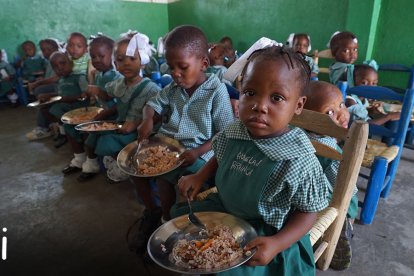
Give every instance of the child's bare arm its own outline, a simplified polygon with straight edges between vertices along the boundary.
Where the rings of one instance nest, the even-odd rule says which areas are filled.
[[[182,163],[182,167],[184,167],[192,165],[197,159],[198,158],[205,153],[211,150],[211,145],[212,141],[211,139],[199,147],[190,150],[186,150],[185,152],[181,154],[180,158],[185,160],[183,164]]]
[[[189,199],[193,200],[200,190],[203,184],[210,178],[214,176],[218,166],[217,160],[214,155],[198,172],[194,174],[181,177],[178,181],[178,185],[180,193],[185,197],[187,197],[187,194],[190,190]]]
[[[289,218],[285,226],[276,234],[272,236],[262,236],[255,239],[246,245],[246,250],[251,250],[256,247],[258,252],[251,258],[247,264],[251,266],[266,265],[279,253],[285,250],[304,236],[312,227],[315,222],[317,217],[317,213],[306,213],[298,211],[295,211]]]
[[[142,121],[137,128],[138,134],[138,142],[140,142],[143,140],[148,138],[152,131],[154,122],[153,120],[155,112],[153,108],[149,105],[145,105],[143,109],[143,119]]]
[[[399,120],[400,116],[400,112],[391,112],[379,118],[369,120],[368,123],[378,125],[382,125],[389,121],[392,121]]]

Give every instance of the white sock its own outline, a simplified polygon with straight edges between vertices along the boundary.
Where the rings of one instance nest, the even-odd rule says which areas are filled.
[[[97,157],[92,159],[93,158],[86,157],[86,161],[82,164],[82,171],[86,173],[97,173],[101,170],[100,169]]]
[[[65,130],[63,125],[59,125],[59,131],[61,135],[65,135],[65,133],[66,135]]]
[[[84,151],[83,153],[74,153],[74,158],[72,159],[70,164],[73,166],[80,168],[81,168],[83,163],[84,163],[86,159],[86,155]]]
[[[13,103],[17,103],[16,102],[18,98],[18,95],[15,93],[11,94],[8,94],[7,96],[9,100]]]

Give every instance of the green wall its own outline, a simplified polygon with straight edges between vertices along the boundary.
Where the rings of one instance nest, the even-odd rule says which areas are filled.
[[[202,28],[210,41],[217,41],[223,36],[227,35],[232,37],[236,48],[241,51],[245,50],[260,37],[265,36],[274,39],[279,42],[285,42],[289,34],[293,32],[306,32],[311,36],[313,49],[326,49],[326,45],[332,33],[338,30],[343,30],[346,26],[346,17],[349,1],[343,0],[321,0],[317,1],[305,0],[243,0],[182,0],[169,5],[169,29],[182,24],[193,24]]]
[[[26,40],[32,40],[37,44],[40,39],[50,37],[54,37],[65,41],[69,33],[76,31],[82,32],[86,36],[100,32],[115,39],[119,38],[119,34],[128,31],[128,29],[137,30],[146,34],[156,43],[157,39],[168,31],[168,7],[164,4],[153,4],[133,2],[128,2],[116,0],[15,0],[1,0],[0,11],[0,48],[4,48],[8,51],[9,61],[13,59],[17,46]]]

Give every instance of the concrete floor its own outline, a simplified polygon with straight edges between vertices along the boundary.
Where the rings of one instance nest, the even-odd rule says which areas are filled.
[[[0,228],[7,227],[7,233],[0,232],[8,239],[8,250],[7,261],[0,260],[0,275],[92,275],[174,275],[154,265],[145,264],[141,258],[128,250],[125,238],[127,228],[141,215],[142,207],[137,201],[133,186],[128,182],[112,185],[107,183],[103,174],[86,183],[78,183],[75,176],[63,177],[61,170],[70,160],[72,155],[68,144],[58,150],[54,148],[52,138],[31,143],[26,140],[25,134],[34,127],[35,110],[23,107],[13,109],[6,105],[0,105],[0,144],[1,148],[0,169]],[[414,151],[405,150],[390,197],[386,200],[381,200],[374,223],[367,226],[355,225],[353,242],[354,256],[351,268],[345,272],[327,271],[317,271],[317,275],[414,275],[414,232],[412,228],[414,224],[414,201],[412,197],[414,193]]]

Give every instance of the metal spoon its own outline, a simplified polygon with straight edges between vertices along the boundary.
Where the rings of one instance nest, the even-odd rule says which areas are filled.
[[[142,145],[148,144],[149,140],[147,139],[143,139],[145,140],[140,141],[138,144],[135,154],[134,153],[133,159],[136,163],[137,167],[139,164],[139,160],[138,156],[140,151],[142,147]]]
[[[189,197],[189,193],[191,192],[191,188],[187,193],[187,200],[189,207],[190,211],[188,217],[189,221],[193,224],[199,228],[206,230],[206,227],[201,221],[193,212],[191,204]]]

